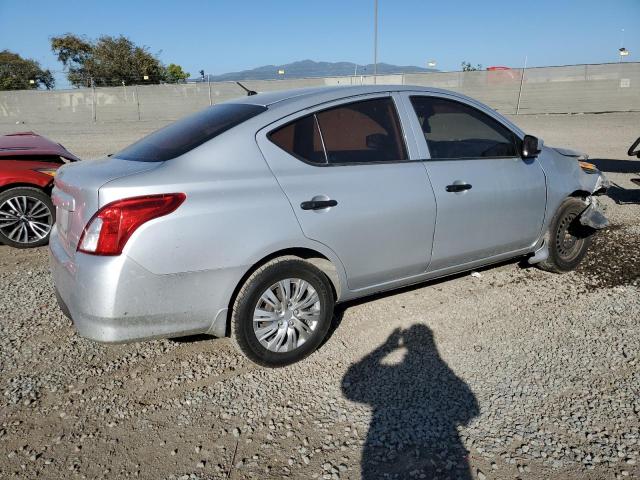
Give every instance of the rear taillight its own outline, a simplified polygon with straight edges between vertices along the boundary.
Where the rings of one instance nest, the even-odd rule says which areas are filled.
[[[135,230],[148,221],[172,213],[187,199],[184,193],[165,194],[134,197],[115,201],[106,205],[99,210],[88,223],[83,232],[78,245],[78,251],[95,255],[120,255],[125,245]]]

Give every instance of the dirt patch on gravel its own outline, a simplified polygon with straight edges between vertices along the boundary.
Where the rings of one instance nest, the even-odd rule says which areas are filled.
[[[596,235],[587,255],[579,267],[577,271],[586,276],[586,284],[589,289],[606,288],[628,285],[638,285],[640,281],[640,245],[637,234],[633,233],[634,226],[627,227],[613,226],[600,232]]]

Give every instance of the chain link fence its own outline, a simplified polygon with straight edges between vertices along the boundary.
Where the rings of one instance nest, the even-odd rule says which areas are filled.
[[[367,76],[353,76],[251,81],[241,82],[248,88],[259,92],[316,86],[378,84],[401,84],[438,87],[462,93],[477,99],[505,114],[576,113],[623,111],[640,111],[640,63],[618,63],[614,64],[582,65],[461,72],[445,72]],[[234,82],[201,82],[187,84],[141,85],[77,89],[60,91],[0,91],[0,123],[30,123],[123,122],[153,120],[173,120],[213,104],[246,95],[245,91]]]

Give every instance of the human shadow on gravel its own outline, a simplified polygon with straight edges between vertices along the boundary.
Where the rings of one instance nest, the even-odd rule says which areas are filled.
[[[474,394],[465,382],[456,376],[439,355],[430,329],[423,325],[415,325],[405,330],[396,329],[388,338],[386,342],[349,369],[341,381],[344,395],[351,400],[371,405],[373,411],[371,423],[363,449],[361,467],[363,480],[384,478],[471,479],[468,455],[458,434],[457,427],[465,425],[479,413],[479,407]]]

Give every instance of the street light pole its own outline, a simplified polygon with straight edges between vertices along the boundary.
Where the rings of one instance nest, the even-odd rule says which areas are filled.
[[[378,0],[374,0],[374,84],[376,83],[377,67],[377,51],[378,43],[377,39],[378,35]]]

